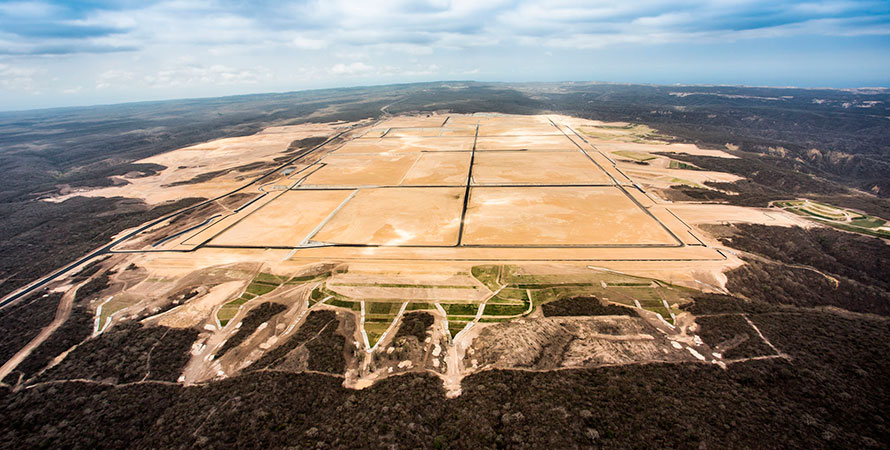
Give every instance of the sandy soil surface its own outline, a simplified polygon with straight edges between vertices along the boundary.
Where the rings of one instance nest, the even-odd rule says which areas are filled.
[[[469,171],[470,157],[470,152],[425,152],[420,154],[419,157],[405,175],[400,184],[405,185],[465,185]]]
[[[611,141],[598,140],[595,145],[599,150],[610,152],[620,151],[651,152],[686,153],[692,155],[706,156],[728,158],[737,158],[734,156],[721,150],[703,149],[698,147],[693,144],[660,144]]]
[[[390,189],[368,189],[359,191],[315,236],[314,240],[321,242],[392,245],[452,245],[456,243],[464,192],[463,188],[392,188]]]
[[[142,199],[151,204],[156,204],[188,197],[214,197],[245,184],[245,180],[255,177],[264,170],[235,171],[203,182],[177,186],[169,186],[178,182],[184,182],[206,173],[232,169],[258,162],[274,163],[273,159],[284,154],[291,142],[308,137],[333,135],[345,124],[306,124],[295,126],[271,127],[253,135],[215,140],[149,157],[135,162],[159,164],[168,167],[155,176],[126,179],[130,183],[125,185],[77,191],[65,196],[53,198],[53,201],[61,201],[76,195],[96,197],[110,197],[119,196]]]
[[[353,191],[339,190],[335,191],[287,191],[212,240],[213,244],[218,245],[266,246],[297,246],[332,212],[351,195]]]
[[[623,316],[602,316],[598,317],[524,319],[490,326],[482,330],[466,351],[463,362],[467,369],[474,370],[486,368],[525,368],[538,370],[573,367],[581,367],[661,361],[693,361],[691,354],[670,344],[669,340],[647,324],[643,319]]]
[[[475,188],[471,190],[464,235],[464,244],[476,245],[581,245],[655,244],[674,245],[678,244],[661,226],[645,213],[617,188],[603,187],[537,187],[520,189],[508,188]]]
[[[740,223],[747,223],[777,226],[797,226],[808,228],[815,226],[812,222],[794,214],[775,208],[758,208],[716,204],[692,204],[677,203],[670,205],[670,209],[689,223],[701,224]]]
[[[409,154],[378,154],[374,155],[360,154],[345,154],[335,153],[322,160],[322,167],[307,178],[301,186],[363,186],[386,185],[397,185],[402,179],[417,159],[419,155]]]
[[[611,184],[611,179],[585,155],[579,151],[573,152],[540,152],[504,151],[502,152],[478,152],[475,156],[473,171],[473,180],[477,185],[494,184]]]
[[[392,127],[382,138],[396,138],[416,136],[421,137],[434,137],[475,136],[475,127],[469,126],[461,126],[459,127],[431,127],[427,128],[401,127]]]
[[[518,137],[506,136],[478,137],[476,141],[476,151],[482,151],[507,150],[552,151],[574,151],[578,149],[576,145],[562,134],[557,135],[546,135],[524,136]]]
[[[184,305],[177,308],[162,316],[157,322],[158,325],[179,328],[187,328],[196,326],[202,323],[209,317],[216,307],[237,296],[248,284],[244,281],[232,281],[220,284],[211,288],[207,294],[192,299]]]
[[[474,140],[472,136],[467,137],[440,137],[435,139],[419,137],[387,138],[388,139],[365,138],[351,140],[336,152],[340,154],[361,153],[403,153],[445,151],[468,151],[472,150]]]

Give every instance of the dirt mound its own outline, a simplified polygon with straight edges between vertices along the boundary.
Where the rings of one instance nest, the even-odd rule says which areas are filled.
[[[311,312],[306,320],[292,337],[278,347],[270,351],[255,363],[247,370],[258,370],[266,368],[293,371],[300,371],[307,370],[340,374],[344,373],[346,364],[344,350],[347,341],[344,335],[350,335],[352,330],[346,330],[348,324],[353,322],[344,315],[325,310]]]
[[[485,328],[473,342],[464,359],[465,368],[478,369],[489,367],[505,368],[553,369],[567,367],[592,367],[609,364],[620,364],[659,361],[671,361],[692,360],[691,354],[670,345],[669,341],[650,327],[646,322],[638,318],[609,316],[592,318],[552,318],[517,320]]]

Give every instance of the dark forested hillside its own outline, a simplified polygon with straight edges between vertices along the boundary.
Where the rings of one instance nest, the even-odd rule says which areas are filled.
[[[171,386],[152,382],[118,387],[82,382],[43,385],[15,393],[0,393],[0,447],[125,447],[154,448],[187,447],[226,448],[261,447],[390,448],[565,448],[595,446],[631,448],[881,448],[890,438],[887,412],[890,407],[890,360],[882,356],[890,350],[890,326],[885,319],[849,319],[830,313],[785,308],[779,311],[766,307],[763,312],[748,312],[748,317],[780,351],[791,356],[791,361],[778,357],[732,364],[725,370],[713,364],[696,363],[635,365],[546,372],[488,371],[465,378],[461,397],[446,400],[439,378],[416,374],[391,377],[361,391],[344,389],[340,378],[315,374],[257,372],[196,387]],[[739,335],[751,336],[744,319],[736,319]],[[729,309],[753,311],[760,309],[737,305]]]

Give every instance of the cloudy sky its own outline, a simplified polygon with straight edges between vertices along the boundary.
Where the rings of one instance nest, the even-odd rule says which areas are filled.
[[[61,2],[0,0],[0,110],[196,97],[433,80],[528,81],[590,80],[619,82],[850,87],[890,86],[890,1],[630,0],[512,0],[432,0],[422,1],[332,0],[287,2],[259,1],[159,1],[141,0]]]

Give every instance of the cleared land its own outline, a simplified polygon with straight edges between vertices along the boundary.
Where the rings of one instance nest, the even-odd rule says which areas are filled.
[[[320,164],[321,168],[310,175],[301,186],[363,186],[386,185],[397,185],[417,159],[417,155],[403,154],[380,154],[376,155],[354,154],[341,154],[335,153],[324,159]]]
[[[472,150],[474,139],[472,135],[465,137],[440,137],[433,139],[421,137],[409,137],[381,139],[377,138],[361,138],[350,141],[336,152],[340,154],[359,153],[407,153],[449,151],[468,151]]]
[[[260,209],[242,220],[213,240],[214,245],[271,246],[298,246],[313,230],[353,192],[346,190],[335,191],[288,191]]]
[[[392,188],[388,189],[369,189],[361,190],[315,235],[314,240],[322,242],[348,244],[404,245],[452,245],[457,242],[460,212],[462,207],[464,190],[460,188]]]
[[[400,184],[405,185],[456,185],[465,184],[468,174],[471,156],[469,152],[433,152],[420,154],[414,164],[408,171]]]
[[[509,136],[495,136],[489,137],[481,136],[476,139],[476,151],[516,150],[539,151],[577,151],[578,147],[566,137],[561,134],[547,135]]]
[[[617,188],[609,187],[537,187],[520,189],[506,188],[475,188],[471,190],[463,241],[467,245],[535,245],[539,246],[594,245],[678,245],[677,241],[658,223]]]
[[[480,152],[474,156],[473,180],[476,185],[495,184],[611,184],[611,179],[585,155],[579,151],[571,152],[539,152],[506,151],[502,152]]]

